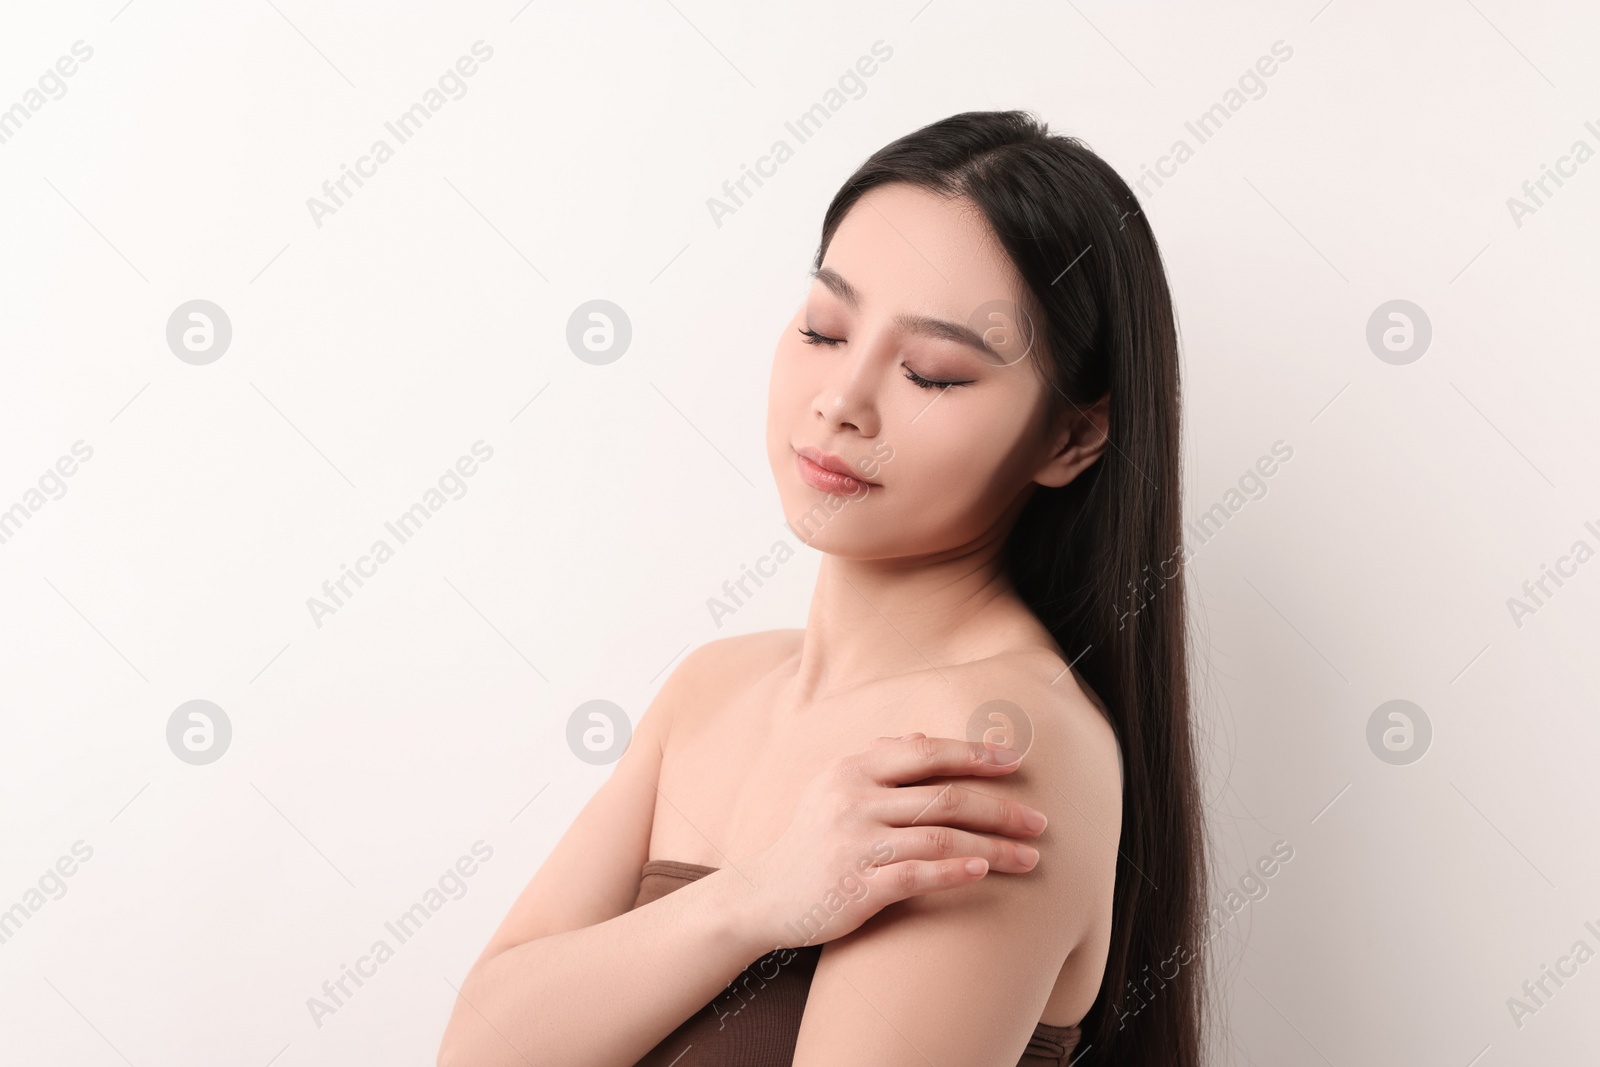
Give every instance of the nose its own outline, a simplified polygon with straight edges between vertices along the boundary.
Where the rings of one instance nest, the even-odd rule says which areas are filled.
[[[876,394],[880,384],[882,359],[876,358],[870,345],[857,343],[850,346],[852,351],[840,358],[820,384],[813,404],[815,417],[831,431],[852,429],[867,437],[875,436],[880,428]]]

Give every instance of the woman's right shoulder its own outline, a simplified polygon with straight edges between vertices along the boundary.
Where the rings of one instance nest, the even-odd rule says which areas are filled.
[[[745,679],[749,670],[768,670],[798,650],[804,634],[804,629],[779,629],[732,635],[712,640],[693,649],[674,667],[674,675],[682,673],[692,680],[722,679],[731,681]]]
[[[779,664],[799,651],[804,629],[779,629],[732,635],[712,640],[693,648],[676,663],[663,687],[670,718],[688,726],[705,721],[728,703],[728,699],[768,674]]]
[[[771,666],[774,661],[790,654],[798,649],[804,634],[804,629],[775,629],[732,635],[712,640],[695,648],[685,659],[700,657],[705,663],[715,663],[720,666],[759,665]]]

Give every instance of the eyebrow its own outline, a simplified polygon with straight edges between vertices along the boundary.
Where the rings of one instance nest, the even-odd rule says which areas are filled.
[[[894,321],[894,326],[904,332],[951,341],[974,348],[994,359],[1003,361],[1003,357],[975,331],[965,325],[921,315],[901,314]],[[838,272],[828,267],[823,267],[812,272],[814,277],[853,310],[860,310],[861,293]]]

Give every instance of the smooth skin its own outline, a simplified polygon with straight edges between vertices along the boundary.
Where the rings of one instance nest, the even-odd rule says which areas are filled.
[[[840,224],[816,281],[777,345],[769,390],[767,449],[786,517],[796,534],[824,553],[805,629],[728,637],[697,648],[673,672],[640,722],[629,749],[529,883],[462,984],[438,1061],[452,1065],[632,1064],[766,951],[796,942],[793,925],[888,844],[890,861],[873,858],[865,896],[829,919],[811,943],[823,944],[793,1062],[799,1067],[854,1063],[1014,1067],[1036,1023],[1076,1024],[1097,995],[1107,951],[1121,807],[1120,755],[1111,727],[1053,639],[1017,596],[1000,562],[1005,536],[1034,487],[1065,485],[1099,457],[1106,444],[1106,401],[1046,426],[1046,390],[1021,327],[983,329],[986,350],[960,337],[978,309],[1016,300],[1022,283],[974,205],[903,184],[869,191]],[[998,765],[972,737],[974,710],[998,698],[1023,708],[1032,738],[1020,763]],[[801,479],[794,450],[807,445],[843,457],[877,485],[851,498],[829,497]],[[654,857],[720,868],[639,910],[631,909],[643,863]],[[927,389],[908,375],[964,384]],[[966,873],[967,857],[985,860],[987,873]],[[1034,811],[1049,821],[1041,833],[1024,821]]]

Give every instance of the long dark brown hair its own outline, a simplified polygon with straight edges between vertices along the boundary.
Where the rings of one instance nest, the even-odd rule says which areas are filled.
[[[1181,538],[1179,369],[1175,317],[1157,243],[1133,193],[1115,171],[1076,138],[1055,134],[1025,111],[960,113],[899,138],[872,155],[843,185],[827,208],[815,264],[818,268],[840,222],[863,193],[882,184],[905,183],[977,204],[1026,285],[1020,312],[1031,323],[1054,418],[1109,394],[1109,442],[1101,458],[1065,487],[1036,487],[1006,541],[1005,561],[1015,587],[1105,706],[1123,756],[1123,806],[1108,959],[1100,992],[1083,1022],[1081,1067],[1159,1064],[1198,1067],[1201,1057],[1205,844],[1190,715]]]

